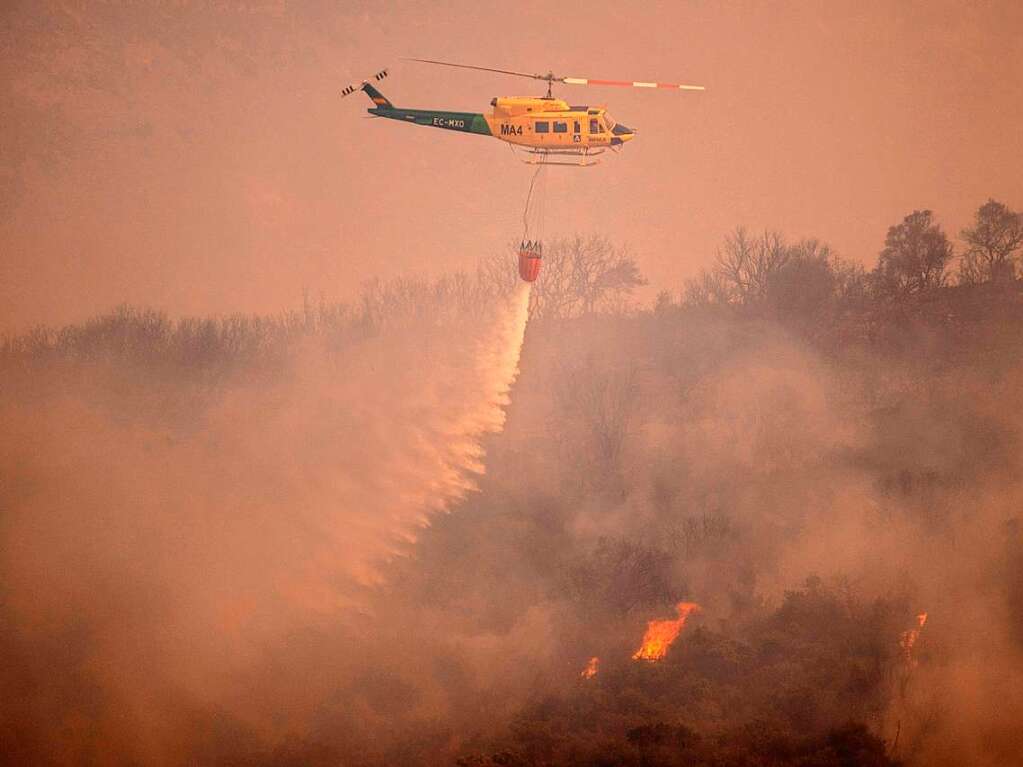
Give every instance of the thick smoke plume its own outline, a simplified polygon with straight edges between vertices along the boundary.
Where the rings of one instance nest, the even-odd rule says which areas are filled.
[[[483,438],[501,430],[525,331],[529,290],[525,284],[473,318],[437,314],[397,323],[337,350],[322,336],[310,336],[294,353],[283,372],[249,377],[226,391],[210,393],[202,383],[148,382],[142,392],[128,390],[139,371],[127,362],[94,359],[50,373],[53,389],[7,400],[0,411],[0,465],[3,475],[2,581],[5,643],[14,663],[14,695],[6,695],[4,725],[10,753],[40,754],[57,763],[112,762],[178,763],[191,746],[180,741],[194,712],[221,710],[241,727],[267,735],[307,726],[323,673],[344,676],[344,665],[365,639],[358,620],[368,608],[362,593],[379,578],[381,562],[399,553],[433,515],[466,496],[484,470]],[[330,633],[329,670],[316,667],[327,647],[309,648]],[[193,412],[173,409],[184,389]],[[61,667],[57,677],[36,663]]]
[[[479,276],[370,285],[356,308],[322,306],[279,318],[171,322],[153,313],[125,310],[70,328],[12,338],[3,352],[2,616],[3,748],[15,763],[426,765],[735,765],[769,751],[782,764],[851,764],[1001,765],[1014,758],[1023,704],[1023,542],[1020,531],[1023,354],[1019,285],[944,287],[896,302],[852,292],[808,302],[806,274],[776,304],[661,300],[653,311],[603,301],[601,311],[554,312],[538,298],[525,344],[527,292],[508,293],[482,269]],[[650,627],[693,602],[699,604],[655,662],[632,659]]]

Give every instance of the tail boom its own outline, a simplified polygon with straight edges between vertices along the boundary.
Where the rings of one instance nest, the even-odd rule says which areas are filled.
[[[419,110],[389,107],[375,107],[367,110],[371,115],[393,119],[419,126],[439,128],[481,135],[491,136],[492,132],[483,114],[430,110]]]
[[[350,84],[341,91],[341,96],[345,97],[359,90],[364,92],[375,105],[367,110],[373,116],[397,120],[421,126],[432,127],[489,136],[493,135],[489,124],[483,114],[432,110],[407,109],[395,107],[370,81],[379,82],[388,76],[388,70],[384,69],[360,84]]]

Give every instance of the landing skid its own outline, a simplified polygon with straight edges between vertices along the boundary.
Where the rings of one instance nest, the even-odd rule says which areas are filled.
[[[596,159],[589,160],[582,158],[575,161],[570,161],[552,160],[543,158],[532,157],[521,160],[524,163],[530,165],[545,165],[560,166],[583,167],[589,167],[597,165],[600,161]]]
[[[526,164],[533,165],[554,165],[578,167],[588,167],[596,165],[600,162],[599,156],[605,153],[606,148],[588,149],[541,149],[531,148],[523,150],[529,157],[519,159]]]

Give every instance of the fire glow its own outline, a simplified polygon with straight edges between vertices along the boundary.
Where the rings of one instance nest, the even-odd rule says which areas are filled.
[[[912,666],[917,663],[912,656],[912,650],[928,617],[926,611],[917,615],[917,620],[918,624],[917,628],[902,632],[900,639],[900,645],[902,649],[906,663]]]
[[[674,620],[655,620],[649,622],[641,646],[632,657],[635,660],[658,661],[664,657],[668,649],[678,636],[690,614],[700,609],[699,604],[688,602],[681,602],[675,606],[679,617]]]
[[[592,656],[589,660],[580,675],[582,678],[587,679],[593,678],[598,673],[599,667],[599,658],[596,656]]]

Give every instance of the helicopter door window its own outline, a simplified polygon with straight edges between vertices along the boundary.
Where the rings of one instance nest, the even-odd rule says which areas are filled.
[[[535,124],[535,132],[540,133],[549,133],[549,123],[546,121],[536,121]]]
[[[568,133],[568,126],[567,122],[557,122],[557,121],[553,123],[553,131],[556,133]]]
[[[577,133],[577,134],[581,132],[581,126],[579,121],[574,121],[574,131],[572,132]]]
[[[591,134],[600,133],[601,131],[601,127],[597,119],[591,118],[589,122],[589,131]]]

